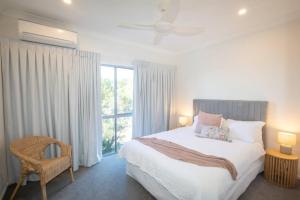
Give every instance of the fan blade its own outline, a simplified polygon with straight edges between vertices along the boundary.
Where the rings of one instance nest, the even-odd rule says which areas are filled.
[[[154,45],[158,45],[162,39],[163,35],[159,33],[156,33],[154,40],[153,44],[154,42]]]
[[[151,25],[139,24],[129,24],[126,23],[118,25],[118,27],[123,28],[129,29],[140,30],[153,31],[155,26],[156,25],[150,24]]]
[[[180,0],[162,0],[162,3],[161,8],[162,14],[161,21],[163,21],[170,22],[170,23],[174,22],[178,14],[180,6]]]
[[[175,35],[186,36],[191,36],[200,34],[204,32],[204,29],[201,27],[180,27],[174,26],[172,29],[172,33],[177,34]]]

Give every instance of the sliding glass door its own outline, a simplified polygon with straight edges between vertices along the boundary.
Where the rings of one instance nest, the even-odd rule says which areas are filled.
[[[101,87],[102,109],[102,121],[103,155],[117,152],[121,145],[125,142],[131,140],[132,136],[132,123],[133,101],[133,70],[129,68],[111,65],[101,65]]]

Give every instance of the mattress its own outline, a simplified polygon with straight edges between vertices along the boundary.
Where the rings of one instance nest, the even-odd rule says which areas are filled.
[[[263,162],[261,159],[265,153],[263,148],[260,144],[252,143],[244,143],[240,141],[233,141],[232,143],[196,137],[191,127],[186,127],[148,136],[170,141],[200,152],[209,155],[213,155],[225,158],[232,162],[236,168],[238,173],[237,181],[234,181],[227,170],[220,168],[199,166],[170,158],[139,142],[134,140],[124,145],[119,152],[120,156],[126,159],[129,164],[127,173],[131,176],[136,179],[158,199],[174,199],[197,200],[206,199],[204,200],[237,199],[240,194],[244,191],[255,177],[262,170]],[[163,187],[166,191],[159,191]],[[147,180],[153,180],[152,182]]]
[[[140,169],[139,167],[134,165],[130,163],[127,163],[126,168],[127,175],[128,175],[134,179],[138,182],[157,199],[160,200],[178,200],[175,196],[170,193],[166,188],[159,183],[152,177],[148,174]],[[257,175],[263,171],[264,156],[256,161],[251,165],[247,171],[234,185],[228,192],[224,198],[224,200],[234,200],[238,199],[239,196],[244,193],[250,184],[256,177]]]

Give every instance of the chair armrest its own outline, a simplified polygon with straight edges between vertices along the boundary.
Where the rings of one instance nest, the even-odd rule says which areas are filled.
[[[41,161],[35,159],[20,153],[15,151],[12,149],[11,148],[11,152],[21,160],[21,162],[29,163],[31,165],[38,169],[42,168],[41,167]]]
[[[72,150],[71,145],[65,144],[61,142],[57,141],[55,143],[59,145],[61,149],[61,154],[62,156],[66,156],[70,157],[73,155],[71,154]]]
[[[69,156],[71,159],[72,155],[72,149],[71,145],[65,144],[65,147],[63,148],[62,155],[65,156]]]

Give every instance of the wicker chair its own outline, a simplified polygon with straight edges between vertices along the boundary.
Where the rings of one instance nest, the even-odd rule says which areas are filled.
[[[55,177],[60,174],[66,170],[69,170],[72,182],[74,182],[74,178],[73,174],[72,165],[71,146],[63,143],[55,139],[49,137],[41,136],[33,136],[31,137],[27,137],[22,139],[16,140],[10,145],[10,149],[13,154],[19,158],[21,165],[21,175],[18,183],[12,194],[10,200],[14,199],[15,195],[23,181],[26,176],[31,173],[37,173],[40,177],[40,182],[42,193],[42,199],[45,200],[47,199],[46,188],[46,184]],[[61,156],[56,158],[45,159],[45,151],[49,144],[56,144],[60,146],[61,152]]]

